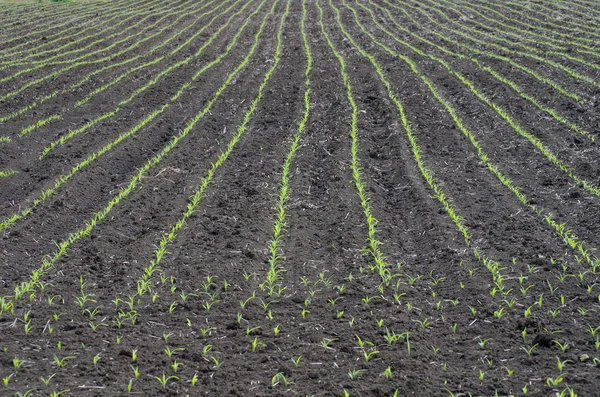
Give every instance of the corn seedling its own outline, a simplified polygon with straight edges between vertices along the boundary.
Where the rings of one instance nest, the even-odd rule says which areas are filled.
[[[69,360],[77,358],[74,356],[67,356],[60,358],[59,356],[55,355],[54,356],[54,363],[60,368],[64,368]]]
[[[373,357],[381,352],[374,350],[368,352],[365,350],[363,350],[362,353],[365,360],[365,362],[369,362]]]
[[[19,358],[15,356],[12,360],[13,368],[16,370],[20,369],[27,361],[25,360],[19,359]]]
[[[557,340],[553,340],[552,342],[556,344],[560,349],[563,353],[567,350],[570,345],[568,344],[570,343],[564,343],[564,344]]]
[[[47,377],[48,378],[41,377],[39,378],[46,387],[49,386],[50,381],[56,376],[56,373],[53,373],[53,374]]]
[[[157,376],[155,376],[155,378],[163,388],[166,388],[168,382],[172,380],[179,380],[179,377],[175,376],[169,376],[167,377],[163,371],[163,373],[161,377]]]
[[[170,359],[175,353],[186,350],[183,348],[176,348],[172,349],[168,346],[164,348],[164,352]]]
[[[3,385],[4,387],[8,387],[10,380],[14,375],[14,373],[12,373],[7,376],[2,378]]]
[[[181,363],[176,360],[172,363],[171,367],[175,373],[176,373],[183,364]]]
[[[563,380],[562,376],[560,376],[556,378],[550,378],[550,377],[546,379],[546,384],[551,387],[553,387],[559,385]]]
[[[251,343],[251,345],[252,351],[256,351],[262,349],[266,347],[266,344],[258,339],[258,337],[256,336]]]
[[[482,337],[480,336],[477,337],[478,341],[478,346],[479,344],[480,348],[484,349],[487,343],[491,339],[482,339]]]
[[[384,374],[385,378],[389,380],[390,379],[392,378],[392,371],[390,366],[388,366],[384,372]]]
[[[67,390],[57,391],[53,391],[48,395],[51,397],[58,397],[62,395],[70,392],[70,389],[65,389]]]
[[[326,350],[335,350],[329,346],[331,343],[338,340],[338,338],[334,338],[330,339],[326,338],[324,338],[320,341],[320,345]]]
[[[291,360],[294,364],[296,368],[297,367],[298,367],[300,363],[300,361],[302,358],[302,356],[296,356],[298,357],[292,357]]]
[[[279,372],[272,377],[271,384],[274,387],[280,383],[284,385],[284,387],[288,387],[290,383],[290,380],[281,372]]]
[[[422,328],[426,328],[430,326],[430,322],[429,318],[425,318],[424,320],[411,320],[414,322],[418,324]]]
[[[529,347],[524,346],[521,346],[521,349],[525,351],[529,357],[531,357],[534,351],[534,350],[538,345],[537,343],[528,348]]]
[[[364,369],[358,369],[354,368],[348,372],[348,375],[351,380],[358,380],[362,374],[366,373],[368,371]]]

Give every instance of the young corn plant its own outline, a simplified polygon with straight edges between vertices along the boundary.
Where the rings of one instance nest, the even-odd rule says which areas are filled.
[[[273,376],[272,379],[271,383],[273,387],[278,386],[276,385],[281,384],[286,388],[288,388],[291,382],[285,375],[283,372],[279,372]]]
[[[54,355],[54,363],[60,368],[64,368],[69,360],[77,358],[74,356],[68,356],[62,357],[62,358],[56,355]]]
[[[355,368],[351,370],[348,373],[349,378],[354,381],[359,379],[362,375],[366,373],[368,371],[365,369],[357,369]]]
[[[179,377],[175,376],[166,376],[164,372],[163,371],[162,376],[155,376],[155,378],[163,388],[166,388],[168,382],[173,380],[174,381],[179,380]]]

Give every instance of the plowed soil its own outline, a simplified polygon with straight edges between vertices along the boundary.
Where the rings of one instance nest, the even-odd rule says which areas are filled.
[[[0,327],[0,396],[118,396],[122,395],[183,396],[597,396],[600,379],[600,262],[595,251],[600,245],[600,129],[599,4],[581,0],[565,2],[340,0],[130,1],[0,4]],[[298,148],[289,155],[296,135]]]

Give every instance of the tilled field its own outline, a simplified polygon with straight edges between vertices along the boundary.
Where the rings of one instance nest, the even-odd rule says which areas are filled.
[[[600,382],[600,202],[600,114],[600,5],[594,1],[372,0],[131,0],[106,2],[0,5],[0,373],[0,396],[232,395],[380,396],[597,396]]]

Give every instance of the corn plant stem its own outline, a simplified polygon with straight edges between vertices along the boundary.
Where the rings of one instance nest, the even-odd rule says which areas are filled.
[[[103,23],[94,24],[92,23],[85,23],[87,24],[71,26],[55,34],[50,35],[40,44],[34,41],[24,41],[18,45],[0,50],[0,59],[4,60],[21,54],[34,53],[45,48],[51,48],[54,44],[65,40],[69,40],[76,37],[80,37],[84,33],[91,30],[92,31],[98,27],[104,25]],[[107,23],[122,16],[121,10],[113,10],[106,13],[103,17],[109,17]],[[32,47],[26,47],[29,45],[35,45]],[[70,45],[70,43],[66,44],[62,46]]]
[[[552,3],[560,9],[556,10],[560,14],[572,14],[574,18],[589,18],[591,23],[596,22],[596,23],[600,22],[600,10],[593,8],[593,6],[596,6],[596,3],[583,5],[578,3],[572,2],[556,2],[556,1]],[[583,11],[574,11],[579,8],[583,8]]]
[[[228,12],[238,3],[243,0],[237,0],[234,4],[230,5],[227,9],[218,14],[206,25],[200,29],[191,37],[173,51],[167,54],[162,55],[150,61],[138,66],[130,68],[107,83],[93,90],[87,94],[85,98],[75,103],[74,108],[80,107],[86,104],[94,97],[110,88],[131,74],[147,68],[164,60],[173,55],[188,45],[197,37],[210,27],[215,20]],[[61,94],[66,93],[80,85],[85,80],[99,71],[94,71],[79,82],[58,92],[56,91],[19,110],[8,115],[0,118],[0,122],[16,117],[25,113],[40,104]],[[21,136],[25,135],[53,122],[61,119],[68,109],[62,109],[59,113],[53,114],[37,121],[37,122],[24,127],[19,134]],[[74,131],[80,133],[88,129],[100,121],[106,119],[101,116],[96,120],[92,120]],[[217,9],[226,4],[226,1],[218,4],[215,8],[201,14],[192,24],[187,26],[185,30],[189,28],[204,16],[214,13]],[[182,35],[182,30],[163,43],[146,53],[144,57],[149,56],[157,50],[165,45],[177,36]],[[129,96],[128,101],[134,100],[135,96]],[[214,0],[204,5],[206,6],[217,0]],[[143,56],[135,56],[136,60]],[[109,68],[102,68],[101,70],[106,70]]]
[[[1,171],[0,172],[0,178],[6,178],[10,176],[14,175],[18,173],[18,171],[14,170],[3,170]]]
[[[74,16],[83,12],[81,8],[77,10],[74,14],[72,10],[68,10],[41,5],[34,11],[21,9],[24,4],[13,4],[9,6],[2,4],[3,26],[6,30],[15,26],[20,26],[25,24],[36,18],[45,17],[47,20],[45,24],[40,22],[37,26],[41,25],[45,26],[51,24],[47,21],[51,20],[55,22],[60,18],[66,15]],[[4,37],[9,34],[2,34],[0,37]],[[58,18],[56,19],[50,19],[52,18]]]
[[[1,4],[5,9],[4,16],[18,19],[11,24],[21,26],[28,22],[35,26],[44,25],[39,19],[45,19],[45,24],[51,25],[52,23],[56,24],[60,19],[68,16],[75,17],[83,17],[92,12],[97,12],[109,10],[118,7],[112,2],[101,0],[97,2],[83,3],[78,3],[74,8],[72,4],[67,5],[63,2],[41,4],[37,4],[34,11],[26,4]],[[119,8],[124,8],[130,5],[129,2],[124,4],[119,4]],[[31,28],[25,24],[24,28]],[[144,4],[144,1],[140,1],[139,4]],[[38,23],[32,22],[37,20]]]
[[[578,19],[580,23],[568,21],[564,17],[571,18],[572,15],[565,14],[562,20],[551,15],[554,10],[542,4],[537,4],[535,5],[545,10],[542,16],[535,16],[541,12],[525,5],[509,1],[504,3],[500,6],[502,10],[520,14],[529,20],[531,20],[537,23],[543,23],[561,29],[565,28],[570,32],[579,33],[594,36],[598,36],[595,31],[595,27],[590,27],[582,18]],[[520,10],[516,10],[512,7],[518,7],[523,8]],[[470,5],[474,5],[474,3],[467,3]],[[557,21],[558,23],[552,21]]]
[[[433,55],[424,53],[413,46],[409,46],[412,50],[441,64],[449,71],[449,73],[457,78],[482,102],[491,108],[521,136],[525,138],[551,163],[561,171],[571,178],[574,182],[593,195],[600,198],[600,188],[579,175],[567,164],[561,160],[549,149],[545,146],[541,140],[529,132],[503,108],[490,99],[479,90],[474,83],[459,72],[455,71],[450,64]],[[379,43],[377,44],[383,48],[390,49]]]
[[[39,69],[45,68],[52,65],[69,65],[62,68],[35,79],[12,91],[0,96],[0,100],[5,100],[14,97],[27,89],[50,79],[55,78],[69,71],[81,66],[99,64],[110,61],[138,47],[145,42],[148,41],[161,34],[168,26],[152,34],[148,35],[132,44],[122,49],[115,53],[107,55],[95,60],[82,60],[99,52],[106,51],[121,44],[135,37],[140,35],[156,26],[161,20],[153,24],[145,27],[140,31],[123,39],[119,40],[104,48],[82,56],[78,58],[67,61],[48,62],[44,61],[40,64],[31,68],[23,69],[8,76],[0,79],[0,83],[6,82],[26,73]]]
[[[124,19],[120,22],[116,24],[112,24],[114,20],[118,20],[124,16],[119,10],[114,10],[103,17],[102,23],[89,26],[84,29],[78,30],[70,35],[61,35],[52,40],[47,39],[41,44],[35,47],[27,48],[17,51],[13,51],[7,54],[3,54],[7,49],[0,50],[0,58],[11,58],[17,55],[30,53],[20,60],[25,60],[32,57],[59,51],[91,38],[101,35],[107,31],[119,26],[129,19]],[[49,47],[60,41],[67,41],[69,42],[58,47],[51,48],[47,50],[38,51],[45,47]],[[103,26],[107,26],[103,29],[95,32],[83,37],[83,33],[89,30],[94,30]],[[146,14],[150,14],[148,12],[141,14],[133,11],[133,16],[138,16]],[[4,64],[8,61],[0,61],[0,64]],[[11,59],[8,63],[12,61],[18,61]],[[108,16],[110,18],[104,19]]]
[[[171,14],[164,15],[150,25],[145,26],[142,30],[125,37],[114,42],[106,47],[93,51],[72,59],[52,61],[56,57],[68,55],[68,52],[43,60],[28,63],[35,66],[20,70],[0,79],[0,82],[4,83],[22,75],[37,70],[57,65],[69,65],[25,84],[21,87],[2,96],[3,100],[10,98],[21,92],[25,89],[44,81],[52,77],[56,77],[78,66],[102,63],[106,61],[111,60],[139,46],[143,43],[161,34],[167,29],[171,27],[170,25],[165,26],[154,33],[143,38],[116,53],[107,55],[95,60],[84,60],[98,54],[103,54],[115,47],[120,48],[119,45],[125,43],[138,36],[143,35],[146,31],[150,31],[171,15]],[[152,16],[147,16],[136,23],[129,26],[126,30],[134,29],[142,24]],[[10,67],[12,65],[4,65],[0,70]],[[79,51],[77,49],[72,51]]]
[[[27,60],[38,55],[51,54],[56,51],[71,46],[71,43],[64,43],[60,44],[56,47],[51,46],[65,40],[72,40],[75,44],[87,39],[100,36],[114,27],[118,27],[136,18],[147,17],[156,13],[154,11],[138,10],[116,10],[116,11],[106,15],[106,21],[109,25],[93,34],[86,36],[82,34],[91,29],[97,29],[105,26],[105,22],[101,22],[96,25],[92,24],[77,26],[77,29],[69,34],[65,33],[75,27],[68,28],[62,33],[62,37],[57,35],[52,35],[39,43],[35,41],[27,42],[22,43],[11,48],[3,49],[11,52],[0,55],[4,59],[0,60],[1,71],[12,65],[17,66],[25,65],[35,62]],[[154,0],[154,6],[161,8],[159,3]],[[109,36],[111,37],[121,34],[117,31]],[[23,48],[28,44],[38,45],[28,48]],[[61,55],[60,54],[51,58],[53,59]],[[86,44],[80,46],[83,47],[88,45]],[[44,47],[50,47],[45,50]]]
[[[525,35],[520,35],[510,32],[499,30],[508,36],[516,38],[516,41],[507,39],[507,38],[491,35],[464,24],[452,22],[451,18],[443,11],[433,6],[430,10],[436,13],[451,24],[461,28],[475,35],[481,35],[491,40],[490,45],[499,45],[494,41],[498,41],[510,45],[519,46],[534,52],[543,52],[543,49],[536,49],[541,45],[545,45],[563,54],[574,51],[591,55],[598,56],[593,47],[583,46],[578,47],[574,46],[567,47],[562,42],[554,40],[548,36],[544,36],[543,39],[538,39],[530,38]],[[403,0],[402,0],[404,5],[410,7],[414,7]],[[529,46],[521,42],[526,42],[531,43],[534,47]]]
[[[503,38],[497,40],[507,44],[521,46],[527,48],[527,45],[522,43],[524,41],[534,44],[543,44],[552,48],[566,50],[565,44],[585,49],[594,52],[594,48],[581,43],[564,42],[563,40],[555,39],[548,34],[542,35],[533,31],[523,30],[516,27],[511,27],[507,24],[486,16],[475,9],[475,13],[486,22],[482,22],[478,20],[469,21],[473,24],[481,28],[493,29],[508,36],[513,38],[512,40]],[[476,33],[492,38],[493,36],[480,32],[481,30],[461,23],[457,23],[458,26]],[[460,13],[462,11],[457,4],[444,2],[444,5],[450,9]],[[509,30],[504,30],[496,26],[494,27],[489,25],[495,23]],[[473,9],[467,5],[462,5],[462,8]],[[520,31],[522,34],[518,34],[512,30]]]

